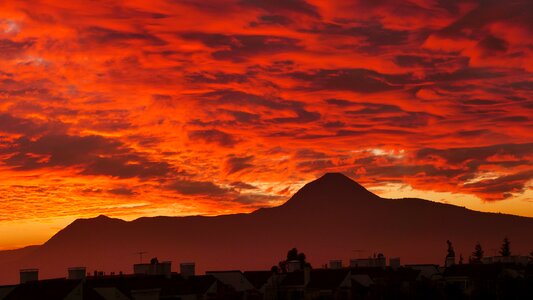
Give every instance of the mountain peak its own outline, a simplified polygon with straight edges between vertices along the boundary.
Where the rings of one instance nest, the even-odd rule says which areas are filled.
[[[356,182],[347,176],[341,173],[327,173],[319,178],[307,184],[296,193],[286,204],[286,206],[310,206],[323,205],[334,206],[340,204],[351,204],[371,201],[379,198],[378,196],[372,193]]]

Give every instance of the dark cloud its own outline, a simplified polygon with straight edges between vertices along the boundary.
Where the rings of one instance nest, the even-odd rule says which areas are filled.
[[[295,153],[294,158],[299,159],[307,159],[305,160],[313,159],[317,160],[318,159],[323,159],[327,157],[327,156],[325,153],[317,151],[310,149],[300,149]]]
[[[213,58],[221,60],[242,61],[252,56],[258,55],[271,54],[301,50],[304,48],[299,44],[299,40],[291,38],[277,36],[259,35],[232,35],[216,34],[196,32],[186,33],[181,35],[182,38],[199,41],[207,46],[216,49],[212,54]]]
[[[335,165],[331,160],[327,159],[323,159],[319,160],[314,160],[304,161],[297,163],[297,168],[304,172],[322,171],[323,172],[329,168],[334,167],[335,167]]]
[[[166,176],[171,171],[169,165],[164,162],[155,162],[139,156],[135,154],[124,154],[122,155],[116,155],[112,157],[96,157],[90,164],[86,166],[82,173],[85,175],[106,175],[121,178],[131,178],[135,177],[144,178],[154,178]]]
[[[533,171],[525,171],[517,173],[498,177],[494,179],[489,179],[478,181],[477,182],[464,184],[463,188],[471,192],[482,195],[483,198],[487,200],[502,200],[511,197],[513,193],[523,193],[527,182],[533,179]]]
[[[383,166],[373,165],[362,165],[365,167],[367,176],[378,178],[401,178],[404,176],[408,176],[412,177],[418,175],[430,177],[442,177],[451,178],[459,175],[463,173],[463,170],[459,169],[443,168],[438,168],[432,165],[408,165],[397,164],[393,165],[387,165]]]
[[[426,80],[434,82],[459,81],[458,82],[470,80],[480,80],[497,78],[506,76],[508,72],[499,69],[484,67],[474,68],[476,67],[467,67],[451,72],[441,72],[427,75]]]
[[[286,26],[292,23],[291,19],[285,16],[281,15],[262,15],[258,17],[256,21],[252,21],[250,24],[251,27],[267,26],[276,25],[282,26]]]
[[[53,132],[58,133],[66,131],[67,127],[66,124],[59,122],[45,122],[34,120],[16,117],[10,114],[6,113],[0,113],[0,132],[8,133],[21,134],[29,137],[48,132]]]
[[[504,40],[493,35],[489,35],[483,39],[478,43],[478,47],[482,50],[485,55],[488,55],[501,54],[506,52],[509,46],[507,42]]]
[[[189,139],[194,140],[201,140],[207,143],[212,143],[217,144],[224,147],[232,147],[238,143],[238,140],[232,135],[225,132],[214,129],[210,129],[208,130],[195,130],[189,131],[188,135]]]
[[[235,90],[225,89],[224,89],[206,93],[203,96],[207,98],[211,98],[215,100],[218,104],[227,104],[239,106],[244,107],[248,107],[252,108],[263,107],[276,110],[282,110],[297,106],[302,107],[303,103],[287,101],[279,98],[262,96],[244,92]]]
[[[198,72],[186,75],[185,78],[189,81],[193,83],[223,84],[232,83],[234,82],[239,83],[247,82],[252,74],[239,74],[235,73],[213,72],[207,72]]]
[[[298,13],[307,15],[315,17],[320,17],[319,13],[317,8],[304,0],[241,0],[240,3],[244,5],[258,8],[271,13]]]
[[[489,25],[498,22],[506,22],[513,23],[523,28],[533,31],[533,18],[531,18],[530,12],[533,11],[533,2],[526,0],[511,0],[507,1],[491,0],[479,1],[477,7],[473,9],[449,25],[438,32],[439,35],[451,37],[476,37],[486,30]]]
[[[351,110],[346,112],[347,114],[352,115],[365,115],[367,114],[372,115],[386,113],[399,113],[404,112],[401,108],[395,105],[386,104],[372,103],[359,103],[357,104],[362,106],[364,107],[358,110]]]
[[[352,91],[362,93],[374,93],[402,89],[405,83],[411,81],[411,76],[406,74],[400,75],[392,75],[382,74],[372,70],[364,69],[322,69],[306,72],[295,72],[290,74],[291,77],[301,80],[307,83],[307,89],[312,90],[341,90]]]
[[[275,123],[306,123],[313,122],[319,120],[321,116],[320,113],[316,112],[312,112],[308,111],[301,107],[297,107],[293,109],[296,114],[296,116],[292,117],[284,117],[274,118],[269,121],[271,121]]]
[[[231,186],[239,190],[252,190],[259,189],[255,186],[244,182],[238,181],[236,182],[234,182],[230,183]]]
[[[331,99],[326,99],[325,101],[329,104],[341,107],[347,107],[355,105],[356,103],[347,100],[341,99],[329,98]]]
[[[124,187],[119,187],[121,188],[116,188],[108,190],[108,193],[115,195],[124,196],[132,196],[138,194],[132,189]]]
[[[176,180],[167,185],[167,189],[173,190],[185,195],[193,195],[218,196],[224,196],[232,190],[220,187],[212,182],[203,181],[177,180]]]
[[[422,112],[403,112],[402,115],[396,116],[380,117],[372,118],[372,120],[381,122],[390,126],[399,127],[413,128],[427,126],[431,119],[440,119],[440,117],[428,113]]]
[[[364,22],[354,25],[336,24],[330,23],[324,24],[318,28],[311,30],[316,33],[330,35],[342,35],[356,37],[362,40],[356,47],[363,51],[372,53],[377,51],[379,47],[390,46],[399,46],[407,43],[410,35],[410,31],[404,30],[398,30],[386,28],[379,22],[375,20]]]
[[[35,42],[33,40],[15,41],[8,39],[0,39],[0,59],[11,59],[19,56],[33,46]]]
[[[277,97],[267,97],[234,90],[219,90],[207,93],[203,95],[208,98],[215,99],[217,104],[229,104],[242,107],[248,107],[252,109],[257,109],[258,107],[262,107],[274,110],[278,110],[281,114],[285,111],[293,112],[294,116],[286,117],[277,117],[265,120],[263,122],[280,124],[285,123],[307,123],[319,120],[321,116],[319,112],[312,112],[305,109],[305,102],[284,99]],[[236,119],[248,118],[252,121],[256,121],[260,116],[256,117],[248,113],[235,114],[230,112]]]
[[[252,160],[253,162],[254,156],[250,155],[251,156],[242,156],[242,157],[231,155],[226,161],[225,166],[227,173],[230,174],[246,169],[253,167]]]
[[[518,158],[522,158],[533,154],[533,143],[528,143],[524,144],[502,144],[480,147],[451,148],[447,149],[443,149],[425,148],[421,149],[417,152],[416,157],[422,159],[434,157],[436,156],[445,159],[448,163],[456,165],[472,160],[481,161],[485,161],[490,157],[496,155],[511,155]]]
[[[346,126],[346,123],[345,123],[341,121],[333,121],[331,122],[326,122],[322,125],[326,128],[338,128]]]
[[[450,65],[454,65],[459,66],[464,68],[468,65],[469,61],[468,57],[459,56],[455,56],[439,57],[434,54],[422,55],[413,55],[403,54],[394,56],[394,63],[401,67],[412,67],[433,68],[437,68],[441,66],[445,67]]]
[[[134,32],[120,31],[112,29],[101,27],[94,26],[92,27],[85,28],[80,31],[80,38],[82,43],[86,44],[90,44],[97,43],[95,44],[105,45],[111,43],[115,44],[119,44],[126,43],[132,41],[141,41],[146,42],[153,45],[161,46],[166,44],[166,42],[158,37],[149,33],[145,32]]]
[[[255,123],[259,121],[260,121],[261,115],[259,114],[251,113],[242,111],[230,110],[220,110],[223,112],[228,114],[232,116],[236,122],[243,123]]]
[[[164,176],[171,171],[171,166],[164,162],[155,162],[127,147],[120,141],[98,136],[45,135],[34,140],[24,137],[18,139],[9,145],[0,149],[0,153],[10,155],[4,160],[4,164],[19,170],[30,170],[54,167],[73,167],[81,169],[81,174],[90,175],[102,175],[123,178],[137,177],[142,178],[151,178]]]

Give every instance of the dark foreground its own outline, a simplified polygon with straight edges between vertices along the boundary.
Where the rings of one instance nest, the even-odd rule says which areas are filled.
[[[286,273],[275,273],[271,271],[218,271],[199,276],[185,276],[175,273],[159,275],[109,275],[99,274],[77,279],[58,279],[30,281],[17,285],[0,287],[0,299],[116,299],[286,299],[533,299],[533,264],[523,265],[494,263],[496,264],[472,264],[456,265],[446,268],[435,265],[412,265],[395,268],[387,267],[367,267],[328,269],[304,269]]]

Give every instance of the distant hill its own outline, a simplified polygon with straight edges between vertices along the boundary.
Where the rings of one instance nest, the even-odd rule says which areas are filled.
[[[329,173],[306,185],[284,204],[277,207],[260,209],[252,213],[217,216],[165,217],[141,218],[130,222],[101,216],[91,219],[78,219],[59,232],[43,245],[23,250],[17,255],[10,251],[11,259],[7,259],[4,252],[0,252],[0,283],[16,283],[18,279],[18,268],[40,267],[40,278],[64,277],[69,266],[87,266],[90,273],[94,270],[132,272],[132,264],[139,261],[138,251],[146,251],[144,262],[155,256],[162,260],[174,261],[173,271],[177,271],[179,262],[195,261],[198,271],[232,269],[268,269],[282,259],[290,248],[295,247],[306,254],[310,262],[317,267],[332,259],[343,259],[346,264],[349,258],[381,252],[388,256],[400,256],[403,263],[442,263],[446,253],[446,239],[453,241],[458,257],[461,252],[466,261],[478,240],[484,247],[486,255],[494,255],[504,237],[509,236],[513,253],[529,253],[533,248],[533,218],[473,211],[461,207],[418,199],[384,199],[370,192],[350,178],[338,173]]]

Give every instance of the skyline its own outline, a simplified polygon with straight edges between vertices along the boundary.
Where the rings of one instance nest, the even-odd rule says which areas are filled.
[[[266,1],[252,0],[207,2],[202,5],[192,1],[69,2],[51,1],[0,2],[0,250],[42,243],[75,219],[104,215],[130,220],[145,216],[215,215],[245,212],[281,204],[306,183],[328,172],[342,172],[384,198],[416,197],[486,211],[533,217],[533,121],[532,40],[532,1],[466,1],[456,4],[445,1],[416,0],[399,4],[395,1]]]

